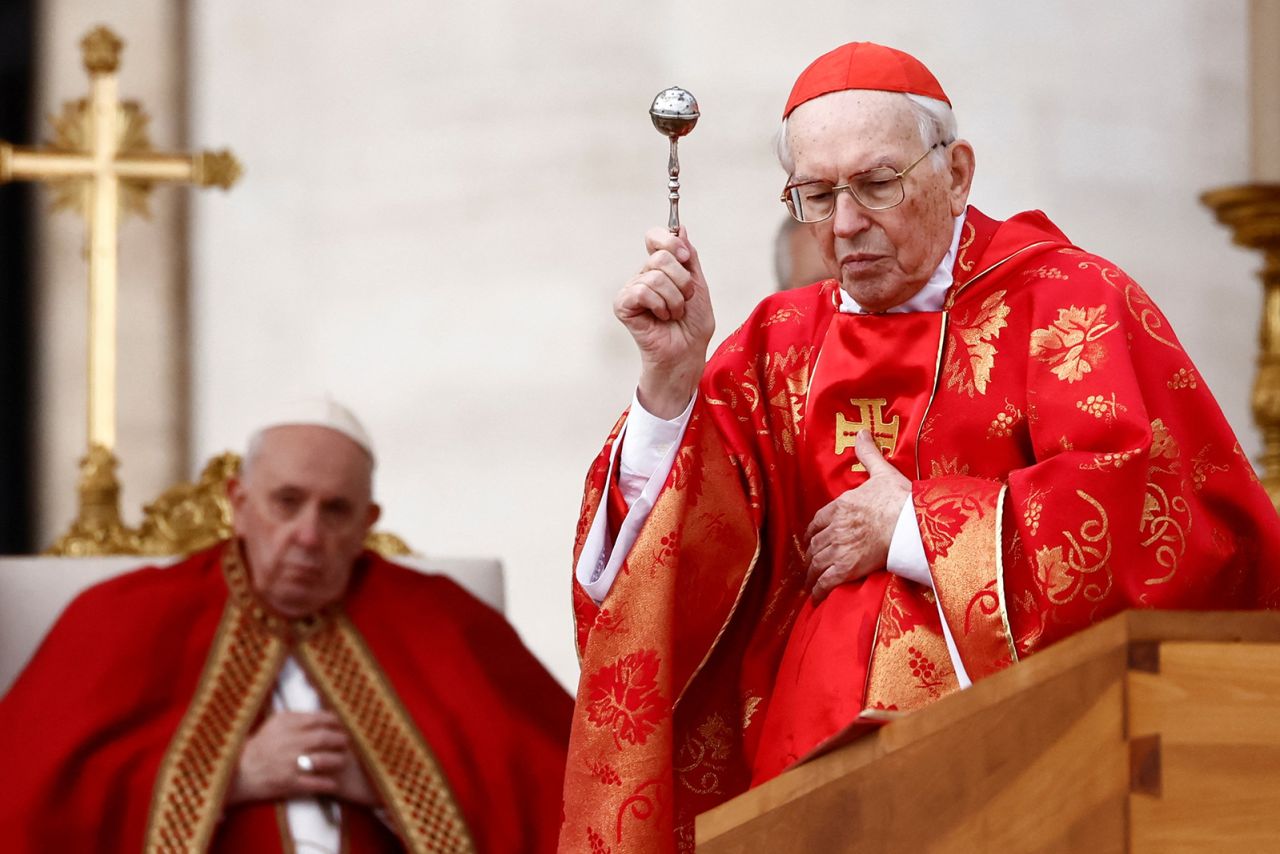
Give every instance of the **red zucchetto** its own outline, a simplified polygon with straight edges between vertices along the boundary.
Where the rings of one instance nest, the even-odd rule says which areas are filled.
[[[794,85],[783,114],[784,119],[799,105],[814,98],[837,91],[861,89],[900,92],[924,96],[951,103],[931,72],[916,58],[902,51],[869,42],[852,42],[835,49],[818,58],[802,72]]]

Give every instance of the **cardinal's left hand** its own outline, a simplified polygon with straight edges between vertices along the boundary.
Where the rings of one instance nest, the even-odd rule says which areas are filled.
[[[861,578],[885,567],[891,539],[904,503],[911,496],[912,482],[884,459],[868,430],[863,430],[855,437],[855,454],[868,473],[868,480],[859,486],[840,495],[816,513],[805,534],[807,571],[806,586],[815,602],[820,602],[838,585]]]

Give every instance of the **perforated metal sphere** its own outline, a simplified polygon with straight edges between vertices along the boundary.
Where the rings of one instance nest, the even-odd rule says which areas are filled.
[[[669,137],[680,137],[689,133],[696,124],[700,115],[697,103],[692,94],[679,87],[670,87],[658,93],[655,97],[649,112],[656,130]]]

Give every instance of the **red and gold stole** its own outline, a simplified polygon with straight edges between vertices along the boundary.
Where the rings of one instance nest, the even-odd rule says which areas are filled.
[[[230,594],[195,696],[167,750],[154,790],[144,849],[155,854],[206,850],[213,838],[242,745],[266,701],[285,656],[295,654],[326,703],[341,718],[408,851],[415,852],[472,852],[474,848],[464,819],[436,759],[359,634],[339,608],[333,607],[313,616],[288,621],[266,608],[254,595],[235,540],[226,545],[221,561]]]
[[[918,434],[936,385],[946,320],[945,313],[923,312],[873,315],[837,313],[824,337],[809,391],[801,447],[804,505],[799,518],[807,519],[843,493],[862,484],[868,476],[854,453],[854,438],[862,429],[868,429],[888,461],[910,478],[917,479],[916,448]],[[894,592],[908,583],[879,570],[858,581],[839,586],[819,605],[806,601],[791,632],[779,668],[753,772],[753,786],[776,775],[856,719],[868,704],[868,677],[880,627],[882,608],[909,609],[908,623],[938,622],[932,605],[919,596],[897,597]]]

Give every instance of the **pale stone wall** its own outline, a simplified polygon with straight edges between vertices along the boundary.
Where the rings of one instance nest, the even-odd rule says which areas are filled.
[[[1145,285],[1166,311],[1251,452],[1258,446],[1247,412],[1258,301],[1254,256],[1229,247],[1229,236],[1197,202],[1199,192],[1247,178],[1247,26],[1244,0],[1137,2],[848,3],[721,0],[635,4],[478,2],[454,4],[211,1],[192,3],[192,138],[231,144],[248,166],[243,184],[229,197],[201,195],[194,213],[194,465],[240,441],[250,420],[274,395],[323,388],[350,402],[366,419],[382,454],[378,485],[387,526],[427,553],[499,555],[508,570],[508,612],[525,639],[567,684],[577,678],[568,604],[570,551],[583,473],[631,391],[636,365],[632,345],[609,311],[613,292],[642,260],[642,231],[665,220],[665,144],[645,115],[654,92],[675,83],[699,97],[704,118],[683,146],[684,219],[701,250],[723,337],[770,287],[772,236],[783,213],[770,140],[791,81],[814,56],[844,41],[865,37],[908,49],[926,60],[946,86],[979,159],[973,201],[993,216],[1042,207],[1077,243],[1112,258]]]

